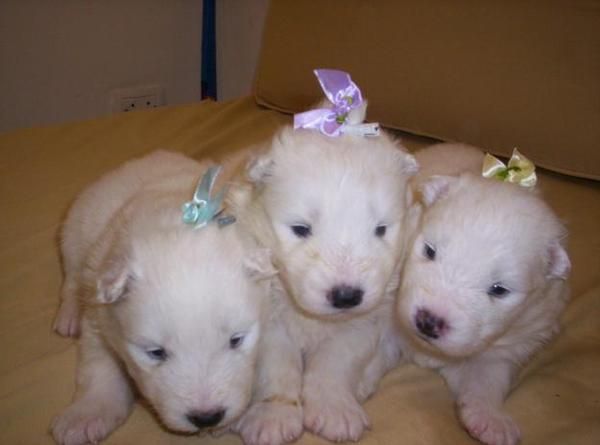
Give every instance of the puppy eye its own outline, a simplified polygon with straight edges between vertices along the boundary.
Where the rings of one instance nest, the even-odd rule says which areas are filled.
[[[146,350],[147,355],[152,359],[156,361],[164,361],[168,358],[168,354],[166,352],[164,348],[154,348]]]
[[[500,283],[494,283],[493,285],[488,288],[487,293],[490,297],[498,298],[502,298],[506,296],[510,293],[510,290],[505,287]]]
[[[232,336],[229,341],[229,345],[231,349],[235,349],[242,345],[243,341],[245,337],[245,334],[241,333],[237,333],[233,335]]]
[[[378,225],[375,230],[375,235],[380,238],[384,237],[386,233],[387,229],[387,226],[385,225]]]
[[[312,230],[310,225],[296,224],[298,225],[292,225],[291,228],[294,234],[300,238],[305,238],[309,237],[312,233]]]
[[[430,244],[426,242],[424,245],[423,254],[426,258],[432,261],[435,260],[436,255],[436,251],[434,247]]]

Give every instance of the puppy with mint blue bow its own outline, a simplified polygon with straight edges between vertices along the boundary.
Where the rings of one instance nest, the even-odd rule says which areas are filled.
[[[295,129],[287,126],[275,136],[267,153],[254,160],[248,170],[251,188],[239,205],[240,223],[256,236],[262,246],[271,248],[279,277],[273,287],[272,315],[261,341],[257,384],[251,407],[234,427],[248,445],[273,445],[296,440],[305,429],[334,441],[358,440],[370,422],[360,403],[373,393],[381,376],[396,363],[398,352],[385,334],[392,328],[393,306],[406,230],[406,211],[412,198],[406,182],[417,170],[417,163],[396,140],[380,131],[377,124],[363,124],[366,105],[358,88],[344,71],[315,70],[328,99],[328,106],[295,116]]]
[[[218,193],[213,192],[218,170],[178,154],[159,151],[128,163],[103,177],[80,194],[70,210],[62,231],[62,253],[65,273],[61,306],[55,324],[56,331],[64,335],[80,335],[76,393],[72,404],[52,423],[52,434],[58,443],[71,445],[99,442],[125,421],[134,406],[134,384],[168,429],[180,432],[193,433],[223,428],[239,417],[248,404],[254,379],[255,360],[272,268],[268,251],[258,247],[243,233],[230,215],[222,211],[223,189]]]
[[[565,306],[568,294],[565,281],[570,272],[570,262],[564,246],[566,231],[552,210],[534,190],[536,177],[533,164],[516,150],[507,165],[475,148],[457,144],[439,144],[415,153],[422,169],[415,181],[421,194],[424,211],[410,251],[407,257],[397,309],[402,330],[403,352],[419,365],[438,370],[454,395],[460,420],[472,436],[489,445],[514,445],[520,440],[520,431],[516,423],[503,408],[503,402],[520,367],[557,332],[559,317]]]

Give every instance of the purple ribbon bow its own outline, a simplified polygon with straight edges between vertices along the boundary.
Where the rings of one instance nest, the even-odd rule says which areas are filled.
[[[346,124],[350,111],[360,106],[363,102],[361,91],[351,79],[349,74],[343,71],[326,69],[316,69],[314,72],[327,98],[333,105],[329,108],[321,108],[312,110],[294,115],[294,129],[302,128],[315,129],[330,137],[338,137],[342,132],[342,128]]]

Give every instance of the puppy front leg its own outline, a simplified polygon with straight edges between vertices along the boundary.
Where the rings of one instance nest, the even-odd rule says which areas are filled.
[[[489,359],[481,357],[464,362],[459,365],[452,365],[441,369],[441,373],[445,378],[456,399],[457,410],[461,421],[469,433],[475,438],[488,445],[516,445],[520,439],[520,431],[514,420],[503,410],[502,405],[511,385],[512,377],[516,369],[511,362]]]
[[[303,433],[302,414],[302,408],[300,400],[302,381],[302,359],[301,352],[298,346],[294,344],[283,325],[276,323],[263,334],[259,348],[257,376],[252,404],[248,410],[234,426],[233,430],[239,433],[246,445],[277,445],[296,440]]]
[[[312,432],[332,441],[355,441],[360,438],[365,428],[369,428],[369,420],[367,415],[357,399],[363,378],[363,374],[371,359],[371,353],[358,342],[348,342],[348,338],[341,337],[321,344],[317,350],[307,357],[303,388],[304,426]]]
[[[77,337],[80,333],[80,303],[78,298],[79,286],[78,282],[75,277],[75,272],[70,270],[66,270],[65,275],[65,280],[62,287],[61,294],[61,302],[53,324],[53,328],[59,335],[67,337]]]
[[[84,322],[80,344],[80,361],[78,366],[77,387],[73,402],[67,409],[53,420],[51,427],[52,433],[57,443],[64,445],[81,445],[89,443],[97,443],[105,438],[127,418],[132,408],[134,397],[126,376],[118,363],[101,339]]]

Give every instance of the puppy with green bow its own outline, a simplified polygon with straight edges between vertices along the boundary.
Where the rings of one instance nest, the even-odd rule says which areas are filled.
[[[516,150],[507,164],[472,147],[458,144],[439,144],[415,153],[422,170],[414,180],[422,201],[422,214],[406,262],[397,307],[397,315],[402,328],[401,338],[405,355],[419,365],[439,370],[454,395],[460,420],[472,436],[489,445],[514,445],[520,440],[520,428],[502,406],[520,367],[557,332],[559,317],[567,301],[568,291],[565,281],[570,272],[570,262],[564,246],[566,230],[552,210],[533,189],[537,180],[534,165]]]

